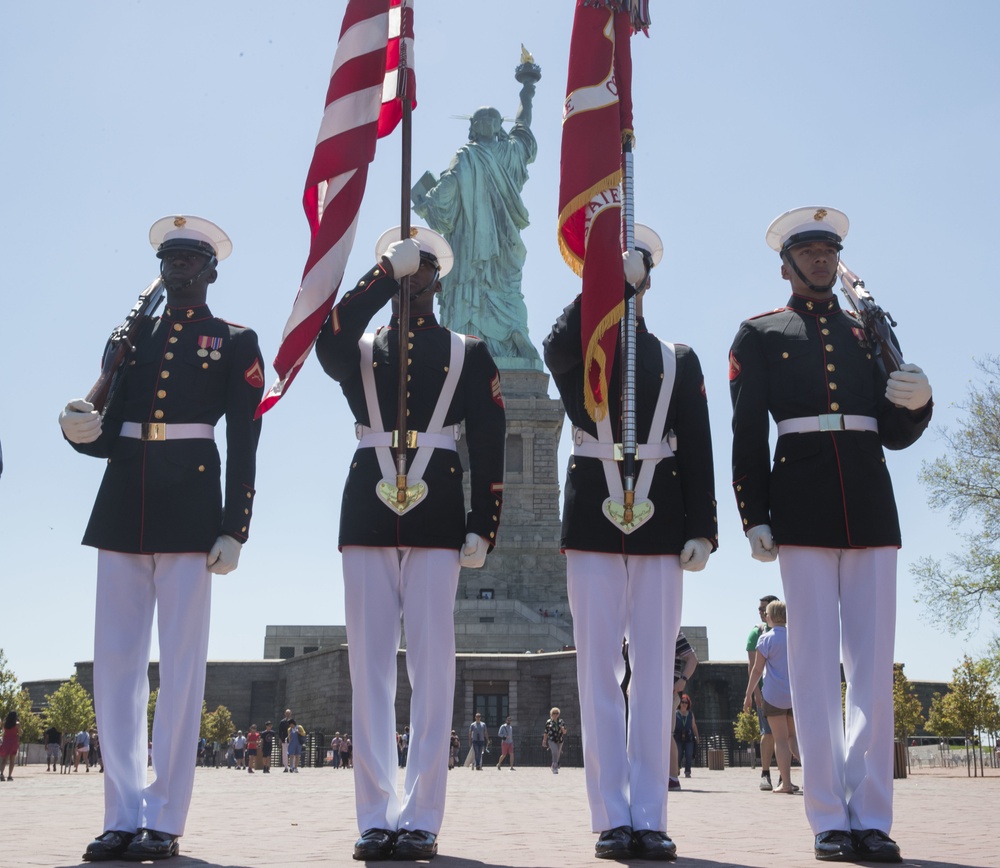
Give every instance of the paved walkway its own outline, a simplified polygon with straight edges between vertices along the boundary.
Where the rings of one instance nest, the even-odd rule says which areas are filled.
[[[171,868],[231,868],[358,865],[350,858],[356,834],[352,772],[309,768],[296,775],[199,769],[186,834],[181,841],[181,856],[168,862]],[[436,868],[572,868],[605,864],[594,859],[582,768],[564,768],[557,777],[546,768],[519,768],[514,772],[490,767],[480,773],[463,768],[452,771]],[[671,794],[669,830],[679,849],[678,865],[692,868],[816,866],[800,797],[759,792],[757,770],[730,768],[720,771],[697,769],[682,791]],[[970,779],[960,770],[924,770],[896,783],[894,838],[900,843],[906,864],[928,868],[1000,866],[1000,772],[987,768],[987,778]],[[38,765],[16,768],[14,781],[0,783],[0,867],[77,866],[86,844],[101,830],[103,776],[96,772],[59,775]]]

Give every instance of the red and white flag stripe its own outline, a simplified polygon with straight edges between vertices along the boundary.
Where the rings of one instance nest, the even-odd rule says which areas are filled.
[[[257,417],[268,411],[285,393],[308,356],[325,319],[335,303],[355,237],[359,212],[366,186],[368,167],[375,155],[377,138],[391,133],[402,116],[401,102],[396,95],[401,56],[405,61],[408,97],[415,106],[412,0],[348,0],[326,96],[326,105],[305,187],[303,205],[313,238],[301,282],[273,364],[278,377],[257,408]]]

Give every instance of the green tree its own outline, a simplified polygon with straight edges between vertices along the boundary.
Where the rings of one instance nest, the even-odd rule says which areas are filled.
[[[970,383],[967,398],[958,406],[966,412],[955,431],[945,430],[942,435],[950,453],[922,467],[920,478],[930,491],[929,502],[933,508],[949,510],[951,526],[960,527],[968,520],[976,529],[962,535],[966,545],[960,553],[949,554],[947,566],[929,556],[918,561],[911,570],[923,592],[921,599],[930,617],[954,633],[970,633],[977,629],[982,613],[1000,617],[1000,356],[989,356],[976,362],[985,379],[978,383]]]
[[[960,735],[966,739],[967,750],[966,755],[970,775],[977,775],[982,768],[981,740],[984,732],[992,732],[1000,719],[1000,709],[993,689],[991,675],[991,660],[974,661],[966,655],[961,663],[953,671],[953,679],[949,686],[949,693],[943,698],[936,694],[930,710],[928,725],[929,730],[944,737]],[[979,750],[974,750],[975,742],[979,742]]]
[[[9,668],[7,659],[2,648],[0,648],[0,719],[12,710],[18,710],[17,697],[20,692],[19,683],[13,670]]]
[[[14,707],[18,714],[18,718],[22,728],[20,739],[22,744],[40,743],[44,729],[41,718],[31,710],[33,704],[28,689],[22,689],[15,699]]]
[[[40,740],[42,729],[40,720],[32,711],[32,705],[30,697],[27,691],[21,688],[14,672],[9,668],[7,660],[2,648],[0,648],[0,723],[12,711],[16,712],[22,728],[20,739],[22,743],[26,744],[36,742]]]
[[[47,726],[54,726],[63,733],[74,733],[94,726],[95,718],[93,703],[90,695],[83,686],[78,683],[74,675],[52,694],[46,696],[47,707],[44,713],[44,719]]]
[[[219,705],[215,711],[206,716],[205,735],[206,739],[222,744],[234,734],[235,728],[231,713],[225,705]]]
[[[752,711],[741,711],[734,723],[734,735],[737,740],[741,742],[746,742],[752,746],[756,743],[760,741],[761,735],[759,722],[756,713]]]
[[[943,739],[948,739],[960,733],[960,727],[953,716],[953,710],[950,704],[945,701],[948,694],[943,695],[935,692],[932,697],[925,726],[926,731]]]
[[[147,704],[147,737],[150,738],[153,731],[153,724],[155,715],[155,711],[158,698],[158,689],[157,689],[150,692]]]
[[[920,702],[914,693],[904,673],[904,665],[897,662],[894,666],[893,701],[894,709],[895,738],[904,744],[908,744],[909,737],[925,723]],[[907,750],[907,764],[909,767],[909,754]]]

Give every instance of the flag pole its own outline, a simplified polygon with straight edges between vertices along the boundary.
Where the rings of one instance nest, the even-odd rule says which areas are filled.
[[[636,414],[636,293],[632,293],[625,300],[625,314],[620,325],[620,341],[622,384],[622,460],[624,504],[624,521],[626,525],[632,523],[635,494],[635,469],[637,445]],[[623,136],[622,153],[622,226],[623,246],[625,250],[634,250],[634,186],[632,140],[631,132],[624,132]]]
[[[398,373],[397,418],[395,441],[397,504],[401,506],[406,503],[407,491],[407,461],[408,433],[407,382],[409,362],[410,278],[409,274],[400,281],[398,312]],[[401,240],[409,239],[411,233],[410,204],[411,175],[412,109],[408,83],[408,71],[410,63],[405,35],[408,31],[408,17],[412,14],[409,4],[405,2],[400,5],[400,22],[399,63],[397,85],[397,95],[401,101],[402,116],[401,121]]]

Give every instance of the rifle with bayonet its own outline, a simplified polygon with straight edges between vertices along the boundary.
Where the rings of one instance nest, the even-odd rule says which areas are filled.
[[[876,359],[887,376],[894,371],[898,371],[905,362],[893,339],[891,328],[897,325],[891,316],[878,305],[865,287],[864,282],[841,261],[836,267],[842,283],[842,290],[850,305],[857,315],[870,343],[873,347]]]
[[[166,287],[162,279],[158,276],[139,296],[137,301],[120,325],[113,329],[104,353],[101,375],[86,396],[86,400],[93,404],[99,415],[103,418],[120,386],[128,357],[135,353],[139,334],[144,325],[150,320],[164,298]]]

